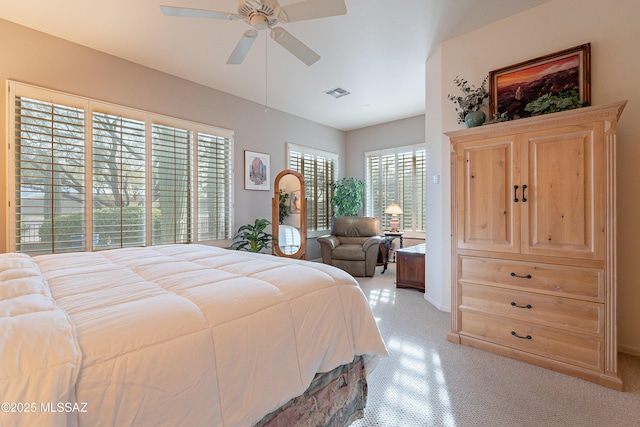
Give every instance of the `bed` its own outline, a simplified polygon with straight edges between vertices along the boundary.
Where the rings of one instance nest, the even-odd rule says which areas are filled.
[[[360,383],[360,395],[366,394],[366,382],[359,372],[370,373],[381,357],[388,354],[364,295],[353,278],[337,268],[315,263],[190,244],[36,256],[0,254],[0,401],[0,425],[79,426],[203,426],[239,427],[283,425],[278,416],[301,411],[295,401],[303,401],[328,384]],[[332,397],[342,399],[346,397],[334,388]]]

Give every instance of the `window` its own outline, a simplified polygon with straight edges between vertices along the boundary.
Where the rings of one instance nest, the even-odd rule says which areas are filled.
[[[425,189],[426,167],[426,149],[423,144],[365,153],[366,171],[366,194],[365,211],[367,215],[378,218],[383,229],[389,229],[390,215],[383,213],[387,206],[392,203],[398,203],[405,213],[399,216],[400,222],[400,229],[406,231],[425,232]]]
[[[93,249],[103,249],[146,245],[145,226],[145,148],[146,134],[144,121],[125,118],[101,112],[93,112],[92,182],[93,199],[92,208],[93,232]],[[85,234],[79,230],[80,235]]]
[[[152,124],[152,151],[153,177],[152,190],[154,195],[152,209],[159,214],[160,220],[153,223],[152,229],[153,235],[153,244],[186,243],[191,241],[191,215],[192,207],[191,190],[191,131],[184,129],[154,124]]]
[[[335,181],[338,171],[338,155],[336,154],[288,143],[288,167],[302,174],[304,179],[307,201],[307,224],[308,230],[326,230],[330,228],[330,222],[332,214],[331,203],[331,186]]]
[[[9,169],[11,186],[10,233],[10,250],[34,254],[66,252],[171,243],[197,242],[227,239],[232,237],[232,132],[215,128],[11,82],[10,91],[12,110],[10,114],[10,156],[14,159]]]

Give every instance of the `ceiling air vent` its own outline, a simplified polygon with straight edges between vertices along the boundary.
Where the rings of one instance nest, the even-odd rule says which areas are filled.
[[[327,92],[325,93],[335,98],[339,98],[350,94],[350,92],[342,88],[338,87]]]

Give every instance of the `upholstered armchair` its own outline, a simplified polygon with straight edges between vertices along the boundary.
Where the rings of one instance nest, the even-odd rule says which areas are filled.
[[[378,225],[378,219],[370,217],[343,216],[333,218],[333,223],[330,235],[321,236],[317,239],[320,244],[323,263],[332,265],[344,270],[353,276],[363,277],[373,277],[378,258],[379,245],[383,241],[383,237],[379,236]]]

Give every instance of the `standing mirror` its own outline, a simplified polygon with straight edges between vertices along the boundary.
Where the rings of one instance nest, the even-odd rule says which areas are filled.
[[[272,232],[274,239],[272,246],[272,253],[277,256],[301,259],[306,259],[307,233],[307,201],[305,197],[305,189],[304,180],[301,174],[292,170],[284,170],[276,176],[274,183],[274,197],[272,201]]]

